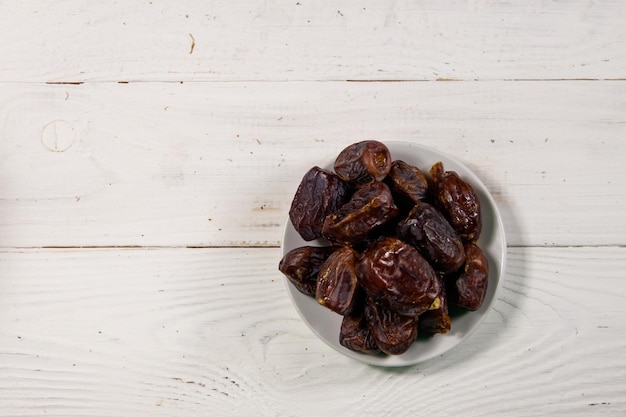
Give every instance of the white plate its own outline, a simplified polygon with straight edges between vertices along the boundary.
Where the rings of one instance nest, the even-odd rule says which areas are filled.
[[[390,141],[385,143],[388,147],[394,160],[399,159],[416,166],[427,173],[435,162],[442,161],[446,171],[456,171],[460,177],[470,184],[479,195],[481,204],[483,227],[478,243],[488,259],[489,267],[489,275],[488,290],[483,305],[479,310],[452,317],[450,333],[438,334],[430,338],[418,338],[409,350],[401,355],[371,355],[354,352],[339,344],[339,334],[342,317],[317,303],[315,299],[302,294],[285,278],[288,292],[295,307],[303,320],[320,339],[339,352],[362,362],[374,365],[390,367],[413,365],[443,354],[462,342],[478,327],[492,307],[504,275],[506,252],[506,244],[502,220],[494,199],[479,178],[468,168],[460,162],[436,150],[415,143]],[[287,218],[281,249],[283,256],[292,249],[306,245],[321,246],[327,244],[321,240],[309,242],[304,241],[295,230]],[[320,166],[332,170],[334,161],[320,161]]]

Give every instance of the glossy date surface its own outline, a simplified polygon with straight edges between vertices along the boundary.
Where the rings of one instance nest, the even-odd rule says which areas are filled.
[[[398,236],[405,241],[416,247],[427,259],[437,272],[448,273],[458,270],[465,263],[465,255],[462,241],[460,237],[441,213],[433,206],[425,202],[419,202],[404,220],[399,223],[397,227]]]
[[[414,317],[403,316],[391,310],[382,304],[369,297],[366,303],[365,308],[364,315],[367,325],[376,344],[383,352],[393,355],[398,355],[407,351],[414,342],[418,332],[418,319]]]
[[[373,180],[378,181],[382,181],[386,176],[390,170],[392,161],[389,149],[382,142],[370,140],[355,143],[350,145],[341,151],[334,163],[334,170],[337,175],[345,181],[361,183]]]
[[[294,227],[304,240],[310,241],[321,237],[323,223],[326,217],[339,209],[347,200],[349,196],[349,189],[343,180],[333,173],[314,166],[305,174],[300,183],[292,202],[289,213],[290,219]]]
[[[316,297],[317,279],[319,271],[328,258],[336,249],[332,247],[324,247],[304,246],[292,250],[285,254],[279,263],[279,269],[300,292],[311,297]]]
[[[457,277],[453,277],[450,284],[448,284],[451,303],[455,305],[472,311],[480,308],[484,301],[488,287],[488,277],[489,269],[488,262],[482,250],[476,244],[470,243],[465,244],[466,262],[464,270]]]
[[[375,354],[382,353],[373,337],[364,316],[364,305],[357,311],[355,311],[343,317],[340,329],[339,342],[341,346],[356,352],[371,354]]]
[[[346,315],[351,311],[358,289],[358,282],[356,274],[356,264],[360,254],[348,247],[342,247],[333,252],[324,263],[320,269],[317,279],[316,294],[315,296],[318,303],[341,315]]]
[[[461,179],[457,173],[453,171],[445,171],[443,164],[438,162],[431,167],[430,174],[433,182],[434,194],[437,204],[446,216],[452,226],[464,241],[476,241],[479,237],[482,227],[481,209],[479,197],[470,184]]]
[[[418,331],[422,334],[431,336],[439,333],[444,334],[449,332],[451,328],[451,319],[449,315],[448,302],[444,284],[442,279],[444,278],[438,277],[441,285],[441,291],[440,298],[441,302],[439,307],[435,309],[427,311],[420,315],[419,318]]]
[[[360,284],[369,296],[399,314],[415,317],[427,310],[437,308],[440,302],[438,298],[440,291],[440,284],[433,269],[423,256],[412,246],[396,238],[389,237],[373,243],[363,254],[357,268],[357,275]]]
[[[425,199],[428,193],[428,180],[425,174],[417,167],[409,164],[401,160],[395,160],[392,163],[388,176],[388,181],[392,190],[398,197],[414,204]]]
[[[398,210],[390,190],[384,183],[376,181],[360,185],[348,202],[335,213],[326,217],[322,229],[322,235],[331,242],[342,245],[353,245],[361,241],[376,228],[386,223],[397,215]]]

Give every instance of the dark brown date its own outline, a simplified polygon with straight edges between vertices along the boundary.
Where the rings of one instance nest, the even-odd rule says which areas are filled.
[[[346,181],[359,183],[373,180],[382,181],[389,172],[392,162],[389,149],[382,143],[377,141],[369,140],[352,144],[342,150],[336,159],[334,165],[335,173],[341,178]]]
[[[404,199],[409,201],[414,204],[426,198],[428,191],[428,181],[426,176],[418,167],[410,165],[400,159],[393,161],[387,178],[395,195],[397,195]]]
[[[348,199],[348,186],[337,175],[317,167],[313,167],[303,177],[292,202],[289,213],[290,219],[294,227],[304,240],[310,241],[321,237],[323,223],[326,216],[338,210]]]
[[[341,345],[353,351],[362,353],[373,354],[377,354],[381,352],[372,335],[367,325],[364,315],[364,307],[363,305],[358,309],[354,310],[349,314],[343,317],[340,329],[339,341]]]
[[[418,332],[418,319],[415,317],[402,316],[384,306],[373,299],[369,298],[365,306],[364,317],[373,338],[377,346],[385,353],[393,355],[398,355],[406,352],[415,340]]]
[[[279,263],[279,269],[299,291],[314,298],[316,294],[318,272],[330,255],[334,252],[335,248],[331,247],[321,247],[305,246],[294,249],[285,254]]]
[[[457,173],[453,171],[445,171],[442,162],[438,162],[431,168],[430,173],[433,183],[434,195],[438,205],[444,213],[452,226],[464,241],[472,242],[477,240],[480,234],[482,227],[481,209],[479,197],[470,184],[461,179]]]
[[[357,266],[357,276],[360,284],[367,294],[390,309],[400,314],[415,317],[427,310],[439,308],[440,302],[438,296],[440,292],[440,284],[432,267],[419,253],[414,247],[396,238],[390,237],[373,243],[363,254]]]
[[[374,339],[362,316],[347,315],[343,317],[342,324],[341,324],[339,341],[341,345],[353,351],[362,353],[373,354],[381,353],[381,351]]]
[[[441,213],[433,206],[425,202],[418,202],[406,219],[398,223],[398,237],[414,246],[426,257],[437,272],[448,273],[458,270],[465,263],[465,257],[463,244],[459,236]]]
[[[484,301],[488,287],[488,275],[489,273],[488,262],[482,250],[475,244],[471,243],[465,244],[466,262],[465,267],[461,274],[453,278],[448,285],[448,290],[450,303],[456,306],[464,308],[468,310],[476,310],[480,308]]]
[[[356,274],[356,265],[359,255],[356,251],[348,247],[343,247],[333,252],[322,266],[319,271],[317,279],[316,296],[318,303],[341,315],[345,315],[350,312],[357,293],[358,286],[358,282]]]
[[[387,185],[381,182],[372,182],[360,185],[349,200],[337,212],[326,217],[322,229],[322,235],[335,244],[351,245],[361,241],[374,229],[386,223],[397,215],[398,209],[394,202],[391,192]]]
[[[418,331],[422,334],[431,336],[438,333],[444,334],[449,332],[451,327],[451,320],[449,315],[448,304],[445,288],[443,283],[443,279],[438,277],[441,284],[441,291],[440,298],[441,302],[439,308],[432,310],[428,310],[419,316],[419,320]]]

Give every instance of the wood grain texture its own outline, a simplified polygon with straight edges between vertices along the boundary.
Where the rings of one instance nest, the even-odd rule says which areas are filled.
[[[626,1],[588,0],[512,2],[500,0],[390,1],[297,0],[81,2],[77,0],[43,0],[35,2],[0,2],[0,411],[0,417],[155,416],[384,416],[626,416],[626,285],[626,223],[622,221],[626,203],[626,24]],[[413,141],[435,148],[463,161],[483,179],[502,212],[509,244],[506,277],[495,307],[479,330],[455,350],[428,362],[402,369],[378,369],[343,357],[317,339],[292,308],[278,267],[280,238],[293,193],[306,169],[330,161],[346,144],[364,139]]]
[[[530,79],[626,79],[626,29],[623,23],[626,5],[622,0],[594,0],[512,2],[489,0],[428,2],[363,0],[358,2],[277,0],[261,1],[131,1],[89,4],[76,0],[47,0],[35,2],[4,2],[0,6],[0,25],[3,29],[3,40],[0,44],[0,81],[80,82],[89,81],[336,80],[358,79],[375,80],[403,79],[416,80],[452,79],[473,80]]]
[[[0,392],[0,416],[187,415],[260,416],[383,415],[491,416],[496,415],[622,415],[626,412],[625,391],[626,366],[623,360],[626,333],[623,274],[626,264],[625,248],[510,248],[508,270],[497,303],[482,327],[459,347],[441,357],[416,366],[392,370],[366,366],[338,354],[318,340],[301,321],[289,301],[282,278],[276,268],[280,253],[276,248],[204,249],[162,249],[54,250],[4,250],[0,252]]]
[[[291,200],[302,175],[313,165],[330,163],[341,149],[354,141],[367,139],[412,141],[435,148],[463,161],[481,177],[495,198],[503,214],[508,240],[513,245],[621,245],[626,235],[626,223],[618,220],[626,207],[626,143],[623,138],[626,115],[626,82],[449,82],[367,83],[307,82],[283,83],[153,83],[62,85],[0,84],[0,247],[63,246],[278,246]]]

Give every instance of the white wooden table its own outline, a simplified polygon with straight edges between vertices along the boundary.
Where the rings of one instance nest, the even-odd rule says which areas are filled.
[[[465,416],[626,415],[626,10],[622,0],[552,2],[460,1],[159,1],[90,2],[44,0],[0,3],[0,416],[283,416],[358,415]],[[411,141],[433,147],[463,161],[481,177],[499,203],[509,244],[504,286],[486,322],[461,347],[428,362],[401,369],[373,368],[338,354],[314,336],[291,305],[278,267],[281,234],[291,199],[300,178],[310,166],[330,159],[347,144],[364,139]]]

